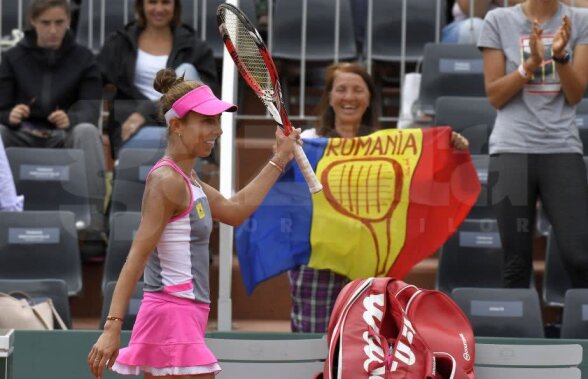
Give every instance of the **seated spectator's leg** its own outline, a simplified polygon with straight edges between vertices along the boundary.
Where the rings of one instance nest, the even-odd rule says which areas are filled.
[[[195,66],[189,63],[182,63],[177,67],[175,71],[177,76],[181,76],[183,75],[185,80],[197,81],[201,81],[200,76]]]
[[[551,154],[549,155],[541,155],[542,161],[541,168],[541,199],[548,217],[550,219],[563,262],[570,275],[573,287],[584,288],[588,287],[588,220],[588,194],[586,170],[582,156],[578,154]]]
[[[97,231],[103,230],[104,226],[104,214],[105,184],[105,161],[102,140],[98,128],[90,123],[82,123],[72,127],[66,138],[65,145],[66,148],[74,148],[83,150],[85,157],[85,163],[91,207],[91,229]]]
[[[444,26],[441,32],[441,41],[444,43],[458,43],[460,26],[464,21],[454,21]]]
[[[160,126],[145,126],[140,128],[140,129],[121,145],[120,150],[131,148],[163,149],[166,145],[167,137],[167,128]]]
[[[36,138],[33,136],[19,129],[13,129],[8,127],[4,125],[0,125],[0,134],[3,141],[4,147],[37,147]]]
[[[14,180],[12,174],[2,141],[0,138],[0,211],[22,211],[24,198],[23,196],[17,196]]]
[[[483,20],[479,18],[470,18],[461,22],[458,28],[458,36],[457,43],[462,44],[477,44],[478,39],[483,25]]]

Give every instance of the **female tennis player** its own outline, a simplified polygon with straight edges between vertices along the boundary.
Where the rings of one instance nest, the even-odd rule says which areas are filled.
[[[178,78],[172,69],[158,71],[153,87],[163,95],[160,101],[161,110],[168,126],[168,141],[164,157],[156,163],[149,173],[143,198],[141,222],[116,286],[104,330],[88,355],[88,364],[94,377],[101,378],[105,367],[122,374],[137,375],[143,372],[145,378],[162,377],[211,379],[221,370],[217,360],[205,344],[204,337],[209,311],[209,239],[214,219],[230,225],[239,225],[253,213],[293,156],[300,130],[295,130],[286,137],[278,127],[276,133],[277,149],[272,159],[250,183],[230,199],[225,198],[215,189],[199,180],[193,168],[196,158],[209,156],[221,132],[220,115],[224,112],[233,112],[237,107],[215,97],[210,88],[198,82]],[[134,287],[144,272],[144,297],[133,329],[129,346],[119,350],[122,320]]]

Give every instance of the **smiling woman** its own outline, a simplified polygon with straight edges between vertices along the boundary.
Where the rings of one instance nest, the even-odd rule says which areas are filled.
[[[317,109],[319,120],[316,128],[306,129],[301,134],[301,138],[334,137],[352,138],[359,136],[367,135],[379,128],[377,100],[375,94],[375,88],[372,78],[362,66],[352,63],[337,63],[329,66],[326,71],[325,88]],[[347,278],[330,270],[315,270],[305,266],[301,266],[288,272],[291,290],[292,303],[291,318],[291,328],[293,332],[307,332],[326,333],[331,312],[338,294],[347,283]]]
[[[208,45],[197,37],[194,29],[181,23],[181,0],[135,0],[135,20],[109,37],[98,55],[98,61],[106,85],[117,88],[111,105],[107,127],[114,159],[118,157],[118,151],[132,140],[135,147],[159,147],[148,145],[149,136],[158,130],[141,129],[145,126],[152,127],[164,126],[157,116],[157,101],[162,95],[152,86],[157,71],[167,67],[175,69],[178,75],[190,80],[198,80],[215,90],[217,83],[217,73],[212,51]]]
[[[319,118],[317,127],[304,130],[300,137],[307,138],[327,137],[332,138],[351,138],[367,135],[379,128],[378,102],[375,95],[375,88],[372,78],[362,66],[352,63],[337,63],[329,66],[326,71],[325,86],[317,111]],[[292,299],[291,322],[292,331],[297,332],[326,333],[331,312],[338,294],[349,280],[345,277],[329,270],[315,270],[305,266],[301,266],[288,272],[290,282]],[[464,137],[454,132],[451,141],[454,148],[462,150],[468,148],[468,142]]]

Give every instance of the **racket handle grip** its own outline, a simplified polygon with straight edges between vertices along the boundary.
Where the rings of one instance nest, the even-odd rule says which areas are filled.
[[[316,176],[301,145],[297,145],[294,151],[295,158],[304,177],[309,187],[311,193],[316,193],[321,191],[323,187],[322,185]]]

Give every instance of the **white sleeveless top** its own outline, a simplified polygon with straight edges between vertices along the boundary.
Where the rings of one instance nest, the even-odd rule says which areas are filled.
[[[153,82],[158,71],[165,68],[168,60],[168,55],[156,56],[139,49],[135,69],[135,76],[134,83],[136,88],[149,99],[153,101],[159,100],[161,93],[157,92],[153,87]]]

